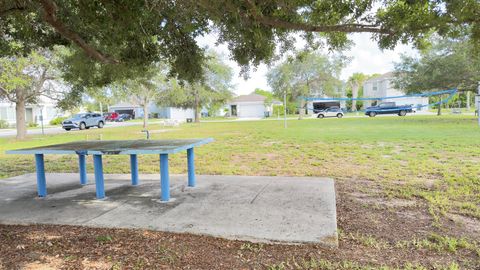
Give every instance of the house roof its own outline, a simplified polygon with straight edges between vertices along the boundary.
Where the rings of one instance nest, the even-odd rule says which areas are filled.
[[[394,77],[394,72],[389,72],[382,74],[382,75],[371,78],[365,81],[365,82],[376,81],[387,79]]]
[[[251,94],[247,95],[241,95],[233,99],[232,102],[236,103],[239,102],[264,102],[266,98],[267,97],[257,94]]]

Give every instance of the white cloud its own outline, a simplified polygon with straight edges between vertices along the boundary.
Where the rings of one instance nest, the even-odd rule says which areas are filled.
[[[351,37],[355,44],[350,50],[344,54],[352,58],[352,60],[341,73],[341,78],[345,80],[353,73],[360,72],[367,74],[379,73],[382,74],[393,70],[394,66],[393,62],[399,62],[401,53],[410,55],[417,54],[416,50],[407,45],[398,44],[394,50],[380,50],[375,41],[372,41],[369,34],[364,33],[362,34],[353,34]]]
[[[385,73],[393,70],[393,63],[400,60],[401,53],[412,55],[418,52],[409,46],[400,44],[393,50],[380,50],[375,42],[371,40],[370,35],[366,33],[360,34],[352,34],[351,37],[355,44],[353,47],[344,54],[352,58],[351,61],[341,73],[341,79],[346,80],[352,73],[361,72],[367,74],[380,73]],[[254,91],[255,88],[259,88],[271,90],[267,82],[266,76],[269,67],[263,64],[259,66],[256,70],[251,70],[247,81],[240,74],[240,68],[235,61],[229,60],[229,52],[226,45],[215,45],[217,39],[215,35],[211,34],[200,38],[198,40],[200,46],[207,46],[213,49],[219,53],[225,55],[226,61],[234,70],[234,81],[235,87],[234,91],[237,95],[248,94]],[[301,44],[302,40],[297,43]]]

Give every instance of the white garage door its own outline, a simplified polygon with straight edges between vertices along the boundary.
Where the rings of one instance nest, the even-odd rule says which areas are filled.
[[[250,105],[243,105],[239,106],[238,116],[248,118],[248,117],[257,118],[263,118],[264,116],[264,114],[265,108],[263,104],[254,104]]]

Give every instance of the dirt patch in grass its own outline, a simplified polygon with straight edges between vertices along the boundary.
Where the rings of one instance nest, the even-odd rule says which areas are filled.
[[[374,235],[379,238],[392,242],[409,239],[416,237],[424,237],[425,229],[431,229],[432,225],[432,220],[422,202],[410,201],[398,199],[388,199],[370,195],[373,193],[366,193],[359,191],[362,185],[366,185],[363,189],[367,189],[372,185],[370,181],[360,181],[353,185],[351,183],[343,181],[336,182],[337,196],[337,201],[338,223],[345,231],[352,232],[359,232],[370,235]]]
[[[361,203],[367,204],[375,206],[385,207],[398,208],[409,207],[413,207],[416,205],[416,201],[410,200],[401,199],[393,198],[392,199],[372,196],[362,193],[356,192],[350,195],[353,197],[353,198]]]
[[[461,215],[457,214],[448,213],[447,216],[449,220],[454,222],[455,223],[450,225],[453,227],[460,227],[455,230],[455,231],[464,232],[468,232],[469,236],[477,240],[478,241],[480,241],[480,220],[474,218]]]

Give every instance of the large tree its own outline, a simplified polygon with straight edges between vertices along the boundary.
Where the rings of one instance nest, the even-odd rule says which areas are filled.
[[[133,79],[129,79],[115,83],[111,87],[112,90],[117,99],[126,100],[134,104],[142,107],[143,111],[143,128],[148,128],[149,106],[157,101],[161,94],[167,91],[169,84],[166,72],[166,65],[162,64],[156,64],[149,69],[147,73],[140,77]]]
[[[36,103],[41,96],[47,96],[50,98],[61,98],[61,91],[54,90],[56,87],[52,80],[58,77],[58,73],[55,68],[55,57],[51,51],[43,51],[41,52],[33,51],[25,57],[6,57],[0,58],[0,99],[6,99],[15,104],[16,112],[16,121],[17,139],[24,139],[26,135],[26,105]]]
[[[480,80],[480,56],[473,52],[477,49],[470,41],[464,37],[453,39],[446,39],[435,37],[431,39],[431,45],[425,49],[420,51],[419,57],[407,56],[402,56],[401,61],[395,64],[395,74],[394,85],[398,88],[403,90],[407,93],[419,93],[427,91],[435,91],[456,88],[461,92],[470,91],[476,91],[478,83]],[[439,115],[441,106],[437,106]]]
[[[0,56],[25,55],[34,49],[70,44],[74,49],[66,67],[70,72],[64,72],[70,81],[80,84],[107,84],[116,79],[141,75],[150,64],[163,60],[170,64],[172,74],[177,74],[181,80],[198,81],[202,76],[202,64],[206,59],[204,51],[198,46],[196,38],[214,31],[218,34],[218,42],[227,44],[233,58],[247,71],[249,66],[272,60],[278,48],[282,51],[293,47],[295,37],[301,35],[314,45],[323,42],[332,49],[345,46],[348,42],[347,33],[371,32],[381,48],[392,48],[399,42],[421,45],[424,37],[434,31],[445,37],[457,34],[457,27],[468,27],[468,35],[476,42],[480,41],[479,18],[480,2],[473,0],[408,1],[404,0],[293,0],[289,1],[227,0],[210,1],[204,0],[186,0],[180,1],[162,0],[140,1],[94,0],[85,1],[63,0],[5,0],[0,2]]]
[[[200,112],[203,107],[208,106],[219,107],[215,105],[224,104],[232,95],[232,82],[233,72],[231,68],[223,62],[221,57],[213,52],[209,52],[208,60],[203,66],[203,72],[204,76],[199,82],[187,83],[172,79],[168,90],[162,93],[157,102],[162,105],[194,109],[195,113],[195,122],[200,122]]]
[[[279,64],[269,71],[267,75],[268,82],[274,93],[280,97],[287,93],[291,99],[296,99],[300,98],[299,119],[302,119],[305,111],[305,99],[300,97],[313,96],[325,96],[323,95],[334,96],[339,95],[339,92],[342,87],[342,83],[339,77],[340,73],[347,60],[342,56],[338,56],[328,57],[319,53],[306,51],[298,53],[295,57],[289,58]]]

